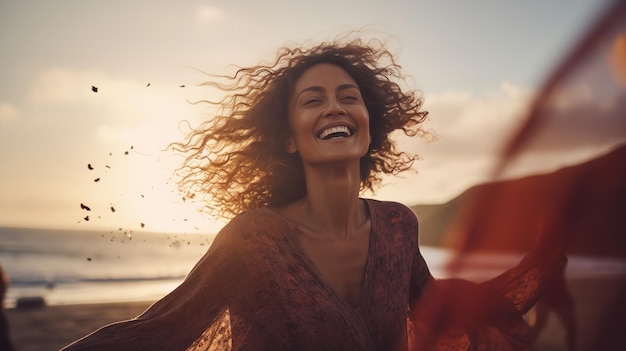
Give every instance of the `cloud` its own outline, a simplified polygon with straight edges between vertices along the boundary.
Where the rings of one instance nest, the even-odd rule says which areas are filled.
[[[13,120],[19,116],[19,112],[18,108],[13,105],[10,104],[5,102],[0,102],[0,122],[5,121]]]
[[[424,109],[429,111],[429,120],[424,124],[424,128],[433,130],[438,138],[431,142],[418,138],[398,137],[398,149],[420,155],[421,159],[413,164],[418,173],[407,172],[398,177],[385,177],[382,188],[376,191],[376,198],[400,201],[410,204],[421,203],[437,203],[444,202],[458,195],[470,186],[490,180],[490,174],[498,157],[500,149],[520,124],[531,96],[528,90],[504,81],[497,88],[482,95],[478,95],[467,91],[448,91],[440,94],[426,95]]]
[[[196,24],[201,25],[205,25],[209,23],[213,23],[217,22],[221,20],[225,17],[225,12],[221,9],[213,6],[207,5],[202,5],[197,8],[196,13]]]
[[[58,68],[51,68],[43,71],[36,77],[34,85],[31,88],[29,96],[31,101],[40,104],[47,104],[70,103],[78,101],[82,99],[87,99],[91,94],[95,94],[91,90],[92,85],[96,86],[109,83],[110,79],[100,72],[77,71]]]
[[[477,95],[467,91],[450,91],[439,94],[425,96],[424,110],[429,111],[429,117],[424,127],[435,132],[437,139],[424,150],[424,145],[415,139],[401,138],[401,147],[420,153],[428,151],[423,157],[449,157],[453,158],[491,155],[495,154],[516,129],[520,123],[531,95],[527,90],[509,83],[503,82],[496,90],[490,91],[482,95]]]
[[[489,172],[493,160],[486,156],[476,155],[470,158],[450,158],[446,159],[425,157],[421,160],[414,163],[414,167],[418,172],[406,172],[398,176],[384,176],[381,187],[375,191],[375,197],[382,200],[399,201],[407,204],[428,203],[442,203],[448,201],[461,193],[469,187],[489,180]]]

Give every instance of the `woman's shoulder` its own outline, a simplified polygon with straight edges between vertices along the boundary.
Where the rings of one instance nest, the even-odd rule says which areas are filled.
[[[376,215],[385,217],[391,220],[404,220],[417,221],[417,217],[414,211],[406,205],[398,202],[390,201],[386,201],[371,199],[364,199],[367,203],[370,210],[372,216]]]
[[[288,228],[288,224],[270,209],[263,206],[262,208],[252,209],[242,212],[229,221],[220,231],[217,236],[222,238],[227,236],[233,239],[245,239],[265,237],[273,233],[279,232]]]
[[[247,210],[241,213],[236,216],[229,222],[227,226],[231,226],[239,228],[244,227],[248,227],[255,224],[263,224],[272,222],[276,222],[276,218],[272,214],[271,210],[266,207],[259,208]]]

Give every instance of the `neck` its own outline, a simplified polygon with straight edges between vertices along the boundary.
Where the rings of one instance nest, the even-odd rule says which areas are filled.
[[[346,240],[357,226],[365,222],[367,218],[363,205],[359,199],[360,180],[359,167],[359,161],[357,160],[349,165],[322,167],[305,167],[305,172],[307,187],[307,196],[300,203],[304,224],[316,231],[326,233]]]

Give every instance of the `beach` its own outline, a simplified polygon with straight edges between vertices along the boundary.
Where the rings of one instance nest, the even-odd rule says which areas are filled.
[[[16,351],[30,351],[57,350],[77,339],[107,324],[132,318],[138,315],[150,306],[153,302],[127,302],[120,303],[81,304],[49,306],[37,309],[7,309],[7,315],[10,327],[10,332]]]
[[[10,324],[12,340],[17,351],[33,351],[56,350],[106,324],[135,317],[151,305],[153,301],[140,302],[83,304],[49,306],[38,309],[7,309],[7,316]],[[576,305],[574,312],[578,326],[578,342],[579,350],[594,350],[589,344],[591,335],[606,312],[611,310],[613,304],[619,296],[623,296],[626,282],[625,277],[608,277],[580,278],[567,280]],[[555,315],[551,313],[546,327],[538,338],[536,350],[547,351],[565,351],[565,330]]]

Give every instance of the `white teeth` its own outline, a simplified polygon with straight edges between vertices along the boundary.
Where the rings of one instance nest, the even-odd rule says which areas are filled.
[[[328,136],[335,133],[345,133],[348,137],[351,136],[351,132],[347,126],[336,126],[324,130],[320,133],[319,137],[320,139],[324,139]]]

